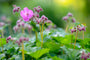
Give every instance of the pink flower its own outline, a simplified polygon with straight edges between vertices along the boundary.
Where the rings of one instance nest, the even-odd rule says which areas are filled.
[[[76,30],[74,29],[70,29],[71,33],[76,32]]]
[[[73,16],[72,13],[68,13],[68,16],[71,17]]]
[[[24,21],[29,21],[29,18],[30,20],[33,16],[33,11],[28,9],[26,6],[23,11],[22,9],[20,13],[20,14]]]
[[[68,16],[64,16],[66,17],[63,17],[63,20],[67,21],[68,20]]]
[[[84,25],[82,28],[83,31],[86,31],[86,27]]]

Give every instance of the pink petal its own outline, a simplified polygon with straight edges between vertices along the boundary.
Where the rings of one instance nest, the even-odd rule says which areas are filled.
[[[28,12],[29,10],[26,6],[24,9],[24,12]]]
[[[33,16],[33,11],[31,10],[28,11],[29,15],[28,18],[32,18]]]
[[[29,18],[23,18],[23,20],[27,22],[28,20],[29,22]]]
[[[25,17],[25,13],[22,9],[20,13],[21,17]]]

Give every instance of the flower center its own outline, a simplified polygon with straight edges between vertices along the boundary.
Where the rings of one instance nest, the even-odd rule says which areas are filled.
[[[29,13],[25,13],[25,14],[28,18],[29,14]]]

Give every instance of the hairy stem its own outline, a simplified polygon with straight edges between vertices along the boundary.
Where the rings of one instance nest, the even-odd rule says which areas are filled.
[[[71,47],[72,49],[72,45],[73,37],[73,32],[71,35]]]
[[[67,32],[68,26],[68,22],[69,24],[68,20],[67,23],[66,27],[65,32]]]
[[[24,57],[24,45],[22,41],[22,60],[26,59]]]
[[[78,33],[78,32],[77,30],[75,41],[74,45],[74,49],[75,49],[76,41]]]
[[[24,53],[24,45],[22,41],[22,60],[25,60]],[[24,29],[23,27],[22,32],[24,35]]]
[[[37,31],[35,31],[36,39],[36,44],[38,42]]]
[[[41,49],[43,46],[43,29],[44,23],[42,23],[42,35],[41,39],[42,37],[41,42]]]
[[[84,30],[83,32],[83,41],[84,39]],[[82,47],[83,48],[84,48],[83,44]]]

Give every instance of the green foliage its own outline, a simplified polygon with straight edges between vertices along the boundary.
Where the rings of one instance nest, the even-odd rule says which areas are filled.
[[[1,60],[5,58],[5,54],[0,54],[0,60]]]
[[[1,41],[2,39],[2,44],[5,45],[6,43],[6,38],[0,38],[0,48],[1,46]]]
[[[30,56],[35,57],[33,58],[38,59],[43,55],[49,52],[49,49],[45,48],[47,49],[44,48],[44,49],[37,50],[37,51],[30,54]]]
[[[35,36],[30,38],[29,42],[25,42],[24,44],[24,48],[25,56],[26,60],[32,59],[35,60],[35,59],[42,60],[52,60],[50,59],[55,60],[77,60],[77,59],[79,60],[80,58],[80,52],[82,48],[82,46],[83,44],[84,48],[87,52],[90,52],[90,46],[89,42],[90,44],[90,39],[88,38],[83,39],[85,40],[79,39],[78,40],[77,38],[76,45],[75,49],[73,49],[75,38],[75,36],[73,36],[72,47],[71,46],[71,34],[69,34],[65,33],[63,29],[59,28],[55,29],[51,29],[50,31],[44,31],[43,33],[44,39],[43,48],[41,48],[41,37],[39,32],[38,35],[38,41],[36,44]],[[5,60],[3,59],[16,60],[21,60],[22,58],[21,53],[22,55],[21,51],[22,47],[17,45],[15,42],[17,40],[18,40],[20,36],[22,36],[22,33],[16,35],[13,37],[16,37],[16,40],[12,42],[13,41],[8,41],[10,42],[6,44],[6,40],[5,38],[3,39],[4,38],[0,38],[4,40],[2,41],[5,42],[3,49],[4,49],[4,52],[0,51],[0,58],[1,56],[0,60],[1,59]],[[26,34],[23,35],[23,36],[28,37],[30,37]],[[0,48],[1,50],[1,46]]]
[[[64,60],[60,58],[59,58],[56,56],[52,57],[53,60]]]
[[[62,48],[65,52],[66,55],[65,55],[62,57],[68,60],[75,60],[79,59],[80,51],[78,50],[66,48],[64,45]]]
[[[54,42],[56,41],[51,41],[49,42],[45,42],[44,44],[44,48],[46,48],[50,49],[50,52],[58,52],[60,48],[60,44],[56,43]]]

